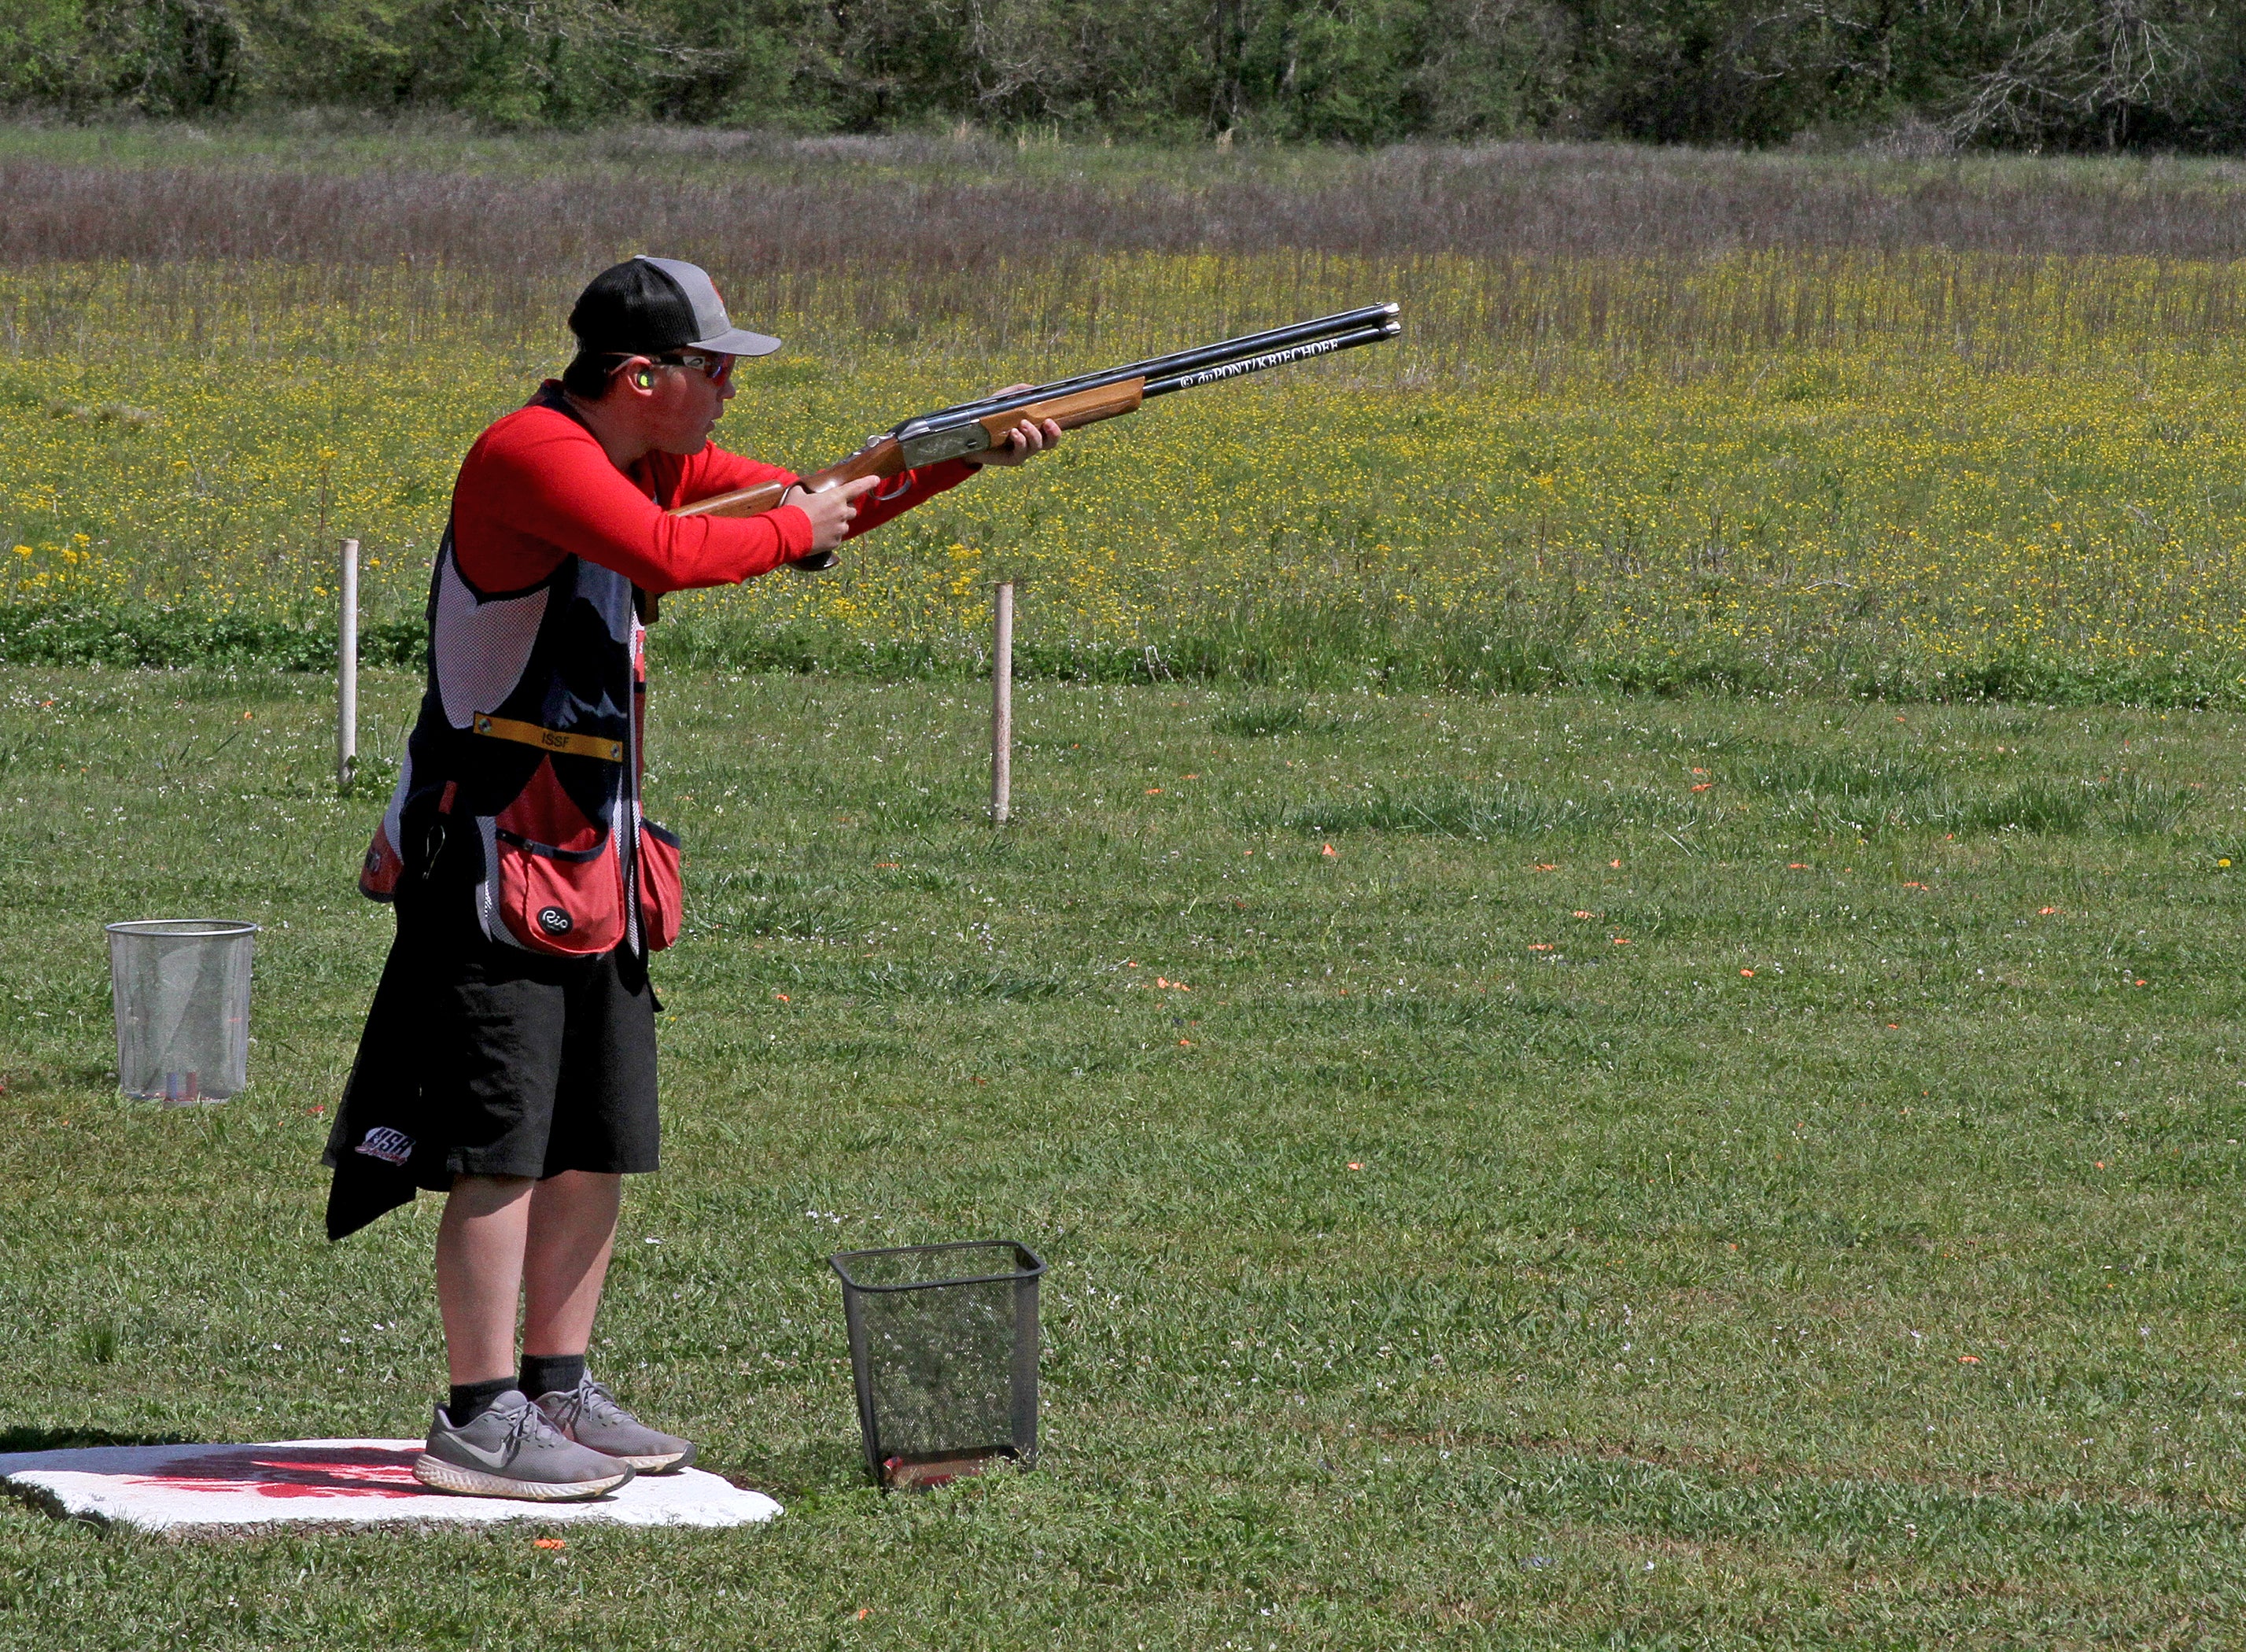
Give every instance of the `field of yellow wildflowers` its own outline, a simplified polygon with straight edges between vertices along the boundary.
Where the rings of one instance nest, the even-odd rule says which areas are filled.
[[[939,670],[977,659],[992,579],[1020,581],[1027,667],[1095,677],[1143,673],[1472,689],[1571,681],[2209,702],[2246,697],[2246,622],[2236,600],[2246,525],[2246,438],[2230,409],[2245,358],[2223,321],[2242,305],[2230,265],[1924,252],[1899,256],[1779,251],[1684,261],[1585,258],[1506,269],[1484,261],[1114,255],[1084,262],[1011,338],[918,317],[865,324],[877,276],[790,282],[781,303],[736,303],[791,337],[787,352],[749,367],[718,440],[807,470],[897,419],[1017,377],[1045,377],[1351,303],[1399,297],[1412,330],[1401,345],[1174,399],[1074,438],[1057,463],[972,484],[857,547],[837,574],[695,595],[670,607],[663,645],[701,662]],[[496,322],[466,278],[434,272],[71,265],[0,271],[0,313],[14,319],[18,348],[0,362],[2,649],[9,657],[174,658],[234,647],[312,663],[330,636],[334,542],[361,540],[374,647],[407,654],[453,470],[469,441],[563,358],[559,323]],[[516,313],[559,317],[568,296],[562,281]]]

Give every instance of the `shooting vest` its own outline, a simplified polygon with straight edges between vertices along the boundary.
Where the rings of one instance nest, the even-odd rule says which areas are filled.
[[[473,896],[484,934],[495,943],[566,957],[599,955],[622,946],[641,955],[675,941],[681,912],[677,840],[643,817],[640,803],[645,687],[644,634],[632,584],[623,575],[571,554],[536,585],[514,592],[480,593],[461,574],[449,524],[437,558],[428,603],[428,683],[394,792],[364,858],[359,887],[371,899],[393,901],[405,879],[428,879],[452,833],[472,833],[481,846],[481,867]],[[557,395],[546,404],[570,412]]]

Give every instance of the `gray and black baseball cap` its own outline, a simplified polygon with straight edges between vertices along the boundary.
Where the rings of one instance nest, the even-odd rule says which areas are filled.
[[[597,354],[655,354],[691,347],[741,357],[761,357],[781,348],[780,339],[734,327],[711,278],[702,269],[689,262],[642,255],[602,271],[580,295],[568,321],[583,351]]]

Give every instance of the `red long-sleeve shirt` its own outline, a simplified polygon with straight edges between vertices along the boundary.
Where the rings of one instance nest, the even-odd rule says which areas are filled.
[[[708,445],[691,458],[655,452],[620,472],[587,427],[545,401],[560,391],[551,380],[538,400],[499,419],[478,438],[461,466],[453,500],[453,548],[459,571],[473,588],[487,596],[534,586],[572,554],[618,573],[655,595],[745,581],[813,550],[811,520],[796,506],[781,507],[752,518],[676,517],[670,507],[776,479],[793,484],[795,473]],[[904,473],[863,496],[849,531],[854,538],[968,478],[973,467],[956,459]]]

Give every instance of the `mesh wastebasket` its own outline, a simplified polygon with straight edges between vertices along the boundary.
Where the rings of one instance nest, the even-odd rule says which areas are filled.
[[[1038,1406],[1038,1288],[1045,1263],[1024,1246],[997,1240],[842,1253],[829,1258],[842,1283],[856,1397],[868,1469],[876,1483],[897,1488],[925,1488],[1007,1459],[1026,1468],[1035,1460]]]
[[[106,925],[110,948],[120,1088],[128,1095],[179,1105],[226,1099],[245,1087],[254,923],[205,920],[154,920]]]

